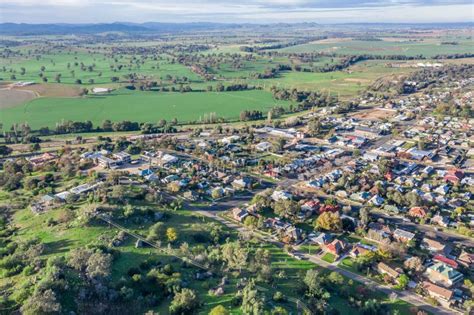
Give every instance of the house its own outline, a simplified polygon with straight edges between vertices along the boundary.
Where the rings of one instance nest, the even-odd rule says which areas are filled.
[[[392,278],[392,279],[396,279],[402,274],[388,265],[382,262],[379,262],[376,267],[378,272],[385,275],[386,274]]]
[[[139,176],[145,177],[146,176],[153,174],[153,171],[150,169],[144,169],[139,171]]]
[[[426,281],[425,280],[422,284],[423,289],[424,289],[429,296],[435,299],[443,306],[448,308],[451,306],[452,300],[454,294],[453,291],[439,286],[430,282]]]
[[[318,210],[320,206],[320,202],[317,200],[308,200],[301,206],[301,210],[304,212],[314,213],[314,212],[318,211]]]
[[[336,256],[337,257],[338,257],[345,251],[347,247],[346,243],[342,240],[336,239],[335,238],[332,242],[323,247],[323,250]]]
[[[376,206],[381,206],[384,202],[384,198],[381,197],[381,196],[377,194],[373,196],[369,201],[371,203]]]
[[[453,170],[449,170],[444,176],[444,181],[449,182],[453,184],[457,184],[462,180],[464,176],[464,172],[462,170],[456,169],[451,169]]]
[[[447,251],[447,247],[448,247],[446,244],[436,240],[425,237],[422,241],[420,245],[420,247],[427,250],[431,252],[443,252]]]
[[[449,223],[450,222],[448,217],[442,216],[440,214],[436,214],[431,220],[431,223],[436,224],[443,227],[448,227]]]
[[[188,190],[183,193],[183,197],[189,200],[193,201],[197,201],[199,198],[199,194],[196,192],[192,190]]]
[[[113,169],[118,167],[117,162],[114,160],[110,158],[103,156],[99,156],[97,159],[98,165],[104,168],[109,168]]]
[[[457,269],[459,265],[455,260],[451,259],[439,254],[438,254],[433,257],[433,261],[434,261],[438,262],[443,263],[453,268]]]
[[[462,274],[451,267],[443,263],[439,262],[427,268],[426,273],[427,278],[432,282],[443,286],[449,288],[461,282],[463,278],[463,274]]]
[[[425,208],[421,207],[413,207],[409,210],[408,214],[409,216],[418,218],[422,218],[426,217],[427,214]]]
[[[311,240],[320,245],[325,245],[332,241],[332,236],[329,234],[325,233],[321,233],[316,237]]]
[[[292,199],[293,195],[288,192],[280,190],[276,190],[272,193],[271,197],[274,201],[285,200],[287,200]]]
[[[319,207],[319,211],[320,213],[327,212],[335,212],[339,211],[339,206],[337,205],[330,205],[324,204]]]
[[[370,250],[358,244],[357,245],[353,247],[353,248],[350,252],[350,256],[354,257],[352,258],[357,258],[357,257],[365,255],[371,252]]]
[[[375,231],[378,234],[385,238],[389,237],[392,233],[391,228],[386,225],[376,222],[370,222],[368,225],[369,230]]]
[[[415,234],[398,228],[393,232],[393,238],[398,241],[401,242],[406,243],[412,241],[415,236]]]
[[[232,186],[236,189],[246,189],[251,188],[252,184],[252,180],[248,177],[244,177],[240,179],[236,179],[232,182]]]
[[[47,152],[43,154],[42,155],[29,158],[28,161],[34,166],[40,166],[50,162],[56,159],[57,159],[58,156],[56,154]]]
[[[127,153],[122,151],[123,152],[114,153],[113,156],[118,164],[129,163],[131,162],[131,155]]]
[[[272,144],[268,142],[261,142],[259,143],[255,146],[256,150],[261,152],[266,151],[268,151],[270,148],[271,150]]]
[[[467,268],[472,268],[474,265],[474,255],[473,253],[469,253],[465,251],[462,251],[457,260],[462,265]]]
[[[240,222],[243,222],[246,217],[250,215],[249,214],[247,211],[240,208],[235,208],[231,210],[232,214],[232,217],[236,220]]]

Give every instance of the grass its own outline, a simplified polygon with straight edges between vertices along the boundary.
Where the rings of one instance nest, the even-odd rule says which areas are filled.
[[[117,121],[127,120],[142,122],[151,122],[155,123],[161,119],[171,120],[177,117],[180,122],[198,121],[205,115],[216,113],[217,117],[222,117],[230,119],[237,119],[242,110],[261,110],[266,112],[276,105],[283,106],[288,106],[291,102],[274,100],[270,92],[258,90],[235,92],[201,92],[181,93],[141,92],[122,89],[105,96],[89,96],[81,98],[40,98],[16,107],[0,110],[4,126],[9,126],[15,123],[27,122],[34,130],[45,126],[54,127],[56,123],[65,120],[82,121],[91,120],[95,126],[100,125],[106,119]]]
[[[348,69],[351,71],[339,71],[323,73],[301,72],[296,72],[292,71],[282,72],[280,76],[272,79],[256,80],[248,80],[253,84],[263,86],[267,88],[274,86],[281,88],[296,88],[302,90],[323,91],[332,93],[341,97],[351,97],[356,95],[370,85],[375,80],[381,77],[390,75],[405,74],[415,70],[412,68],[391,68],[386,65],[387,61],[367,61],[356,64]]]
[[[12,70],[15,75],[17,80],[42,82],[39,74],[43,65],[45,67],[44,76],[48,78],[48,82],[54,82],[56,74],[61,74],[61,82],[67,84],[74,84],[79,78],[86,85],[89,79],[93,79],[95,84],[111,84],[111,77],[121,77],[127,74],[134,72],[151,79],[157,80],[168,75],[175,77],[188,77],[189,81],[194,82],[200,82],[201,78],[186,67],[178,63],[171,63],[166,60],[158,60],[146,59],[143,64],[135,64],[133,58],[136,56],[128,55],[124,55],[116,59],[108,57],[101,53],[88,53],[87,51],[80,49],[73,52],[65,50],[59,49],[46,54],[39,55],[38,59],[25,57],[5,58],[0,58],[0,67],[4,66]],[[81,62],[87,67],[95,64],[93,71],[81,70]],[[11,72],[0,73],[0,77],[6,79],[10,79]],[[111,70],[110,66],[120,66],[124,66],[120,69]],[[22,66],[26,71],[25,75],[21,75],[21,70]],[[167,55],[160,55],[165,58]],[[68,62],[71,66],[68,68]],[[74,65],[77,61],[78,65]],[[74,74],[70,73],[74,70]]]
[[[431,57],[437,55],[444,54],[467,53],[472,52],[473,40],[459,40],[459,45],[442,45],[441,43],[445,39],[426,39],[422,41],[411,41],[402,38],[396,41],[376,41],[348,40],[342,39],[329,42],[321,41],[305,44],[284,48],[279,51],[283,52],[292,53],[296,52],[300,53],[307,52],[327,52],[339,54],[362,54],[385,55],[398,55],[415,56],[422,55],[426,57]]]
[[[329,263],[333,263],[335,261],[336,257],[331,253],[326,253],[320,258],[323,260]]]

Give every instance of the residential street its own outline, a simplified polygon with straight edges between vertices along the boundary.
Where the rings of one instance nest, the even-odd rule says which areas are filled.
[[[384,285],[379,284],[374,281],[362,276],[341,268],[336,265],[328,263],[318,257],[313,255],[309,255],[299,251],[295,251],[310,261],[320,266],[338,273],[353,280],[364,284],[370,288],[381,291],[388,295],[393,293],[397,294],[399,299],[419,307],[433,314],[441,315],[458,314],[458,312],[446,309],[440,306],[436,307],[427,304],[422,298],[411,292],[407,291],[396,291]],[[225,219],[218,215],[218,211],[200,210],[199,213],[205,216],[216,220],[230,228],[240,231],[252,232],[252,231],[243,226]],[[279,247],[284,247],[283,243],[272,238],[262,236],[253,232],[254,236],[264,241],[275,245]]]

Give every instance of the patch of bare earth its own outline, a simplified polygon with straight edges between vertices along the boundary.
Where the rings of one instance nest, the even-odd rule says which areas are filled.
[[[354,118],[368,120],[379,120],[386,119],[390,118],[394,116],[396,112],[388,110],[378,109],[369,109],[371,110],[363,111],[359,112],[351,116]]]
[[[78,87],[61,84],[33,84],[35,85],[24,86],[26,87],[16,88],[19,90],[23,90],[32,91],[42,97],[74,97],[79,96],[80,90]]]
[[[37,95],[32,91],[12,89],[3,88],[5,89],[0,89],[0,109],[3,109],[17,106],[27,102],[37,97]]]

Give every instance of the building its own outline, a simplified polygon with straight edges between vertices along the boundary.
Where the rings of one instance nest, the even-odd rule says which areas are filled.
[[[435,299],[443,306],[448,308],[451,306],[452,300],[454,294],[452,290],[447,289],[434,284],[427,281],[424,281],[422,284],[423,288],[429,296]]]
[[[438,254],[433,257],[433,261],[443,263],[455,269],[456,269],[460,266],[459,265],[455,260],[451,259],[439,254]]]
[[[370,250],[358,244],[359,245],[354,246],[352,250],[350,252],[350,256],[354,257],[352,258],[357,258],[357,257],[365,255],[371,252]]]
[[[245,218],[249,216],[249,214],[247,211],[240,208],[234,208],[232,211],[232,217],[236,220],[240,222],[242,222],[246,219]]]
[[[381,262],[377,264],[377,271],[382,274],[390,276],[393,279],[397,279],[401,274],[401,273],[384,263],[382,262]]]
[[[58,156],[55,154],[46,152],[44,154],[30,158],[27,160],[34,166],[40,166],[55,160]]]
[[[97,159],[98,164],[102,167],[105,168],[109,168],[113,169],[118,167],[118,165],[116,161],[110,158],[103,156],[99,156]]]
[[[457,260],[462,265],[467,268],[472,268],[474,265],[474,255],[473,253],[469,253],[465,251],[462,251]]]
[[[438,262],[432,266],[428,267],[426,271],[426,275],[430,281],[436,284],[449,288],[461,282],[463,278],[462,274],[451,267],[443,263]]]
[[[326,245],[323,249],[327,252],[332,254],[338,257],[345,251],[347,246],[345,242],[342,240],[335,239],[330,243]]]
[[[427,250],[431,252],[447,252],[447,246],[446,244],[436,240],[424,237],[420,245],[420,247]]]
[[[421,207],[413,207],[409,210],[408,214],[409,216],[417,218],[422,218],[426,217],[427,214],[425,208]]]
[[[116,160],[116,163],[120,164],[125,163],[130,163],[131,161],[131,155],[127,153],[122,151],[123,152],[120,152],[113,154],[113,156]]]
[[[401,242],[406,243],[412,241],[415,236],[415,234],[401,229],[396,229],[393,233],[393,238],[398,241]]]

